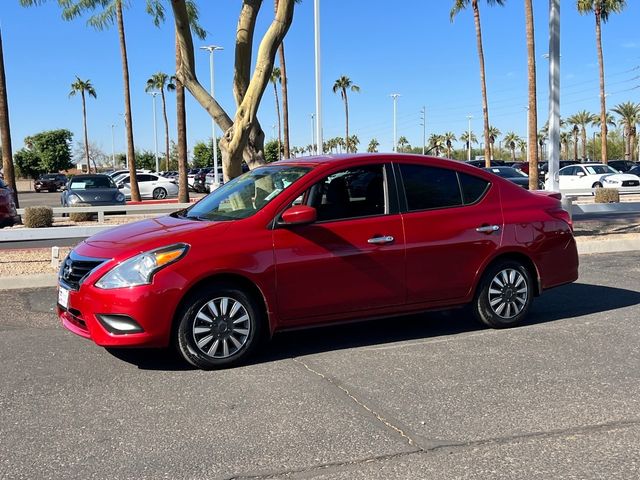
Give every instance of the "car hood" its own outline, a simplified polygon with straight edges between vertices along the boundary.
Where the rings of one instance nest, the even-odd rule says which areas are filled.
[[[103,189],[77,190],[69,190],[70,194],[76,195],[84,202],[100,201],[104,201],[109,200],[115,198],[119,191],[118,189],[112,188],[105,188]]]
[[[610,180],[629,181],[638,180],[639,178],[638,176],[631,174],[621,173],[617,173],[619,174],[609,174],[604,176],[603,178],[612,179]]]
[[[183,242],[190,243],[189,239],[194,237],[196,233],[204,230],[215,229],[218,235],[227,228],[230,222],[214,222],[191,220],[169,216],[165,216],[140,221],[113,228],[97,234],[85,240],[85,244],[99,249],[118,250],[135,250],[144,251],[174,243]]]

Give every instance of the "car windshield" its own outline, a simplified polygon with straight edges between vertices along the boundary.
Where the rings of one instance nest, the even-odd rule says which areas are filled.
[[[586,169],[587,173],[591,175],[612,174],[619,173],[618,171],[606,165],[595,165],[591,166],[585,166],[584,168]]]
[[[45,175],[41,175],[40,178],[42,180],[55,180],[57,177],[57,175],[52,174],[49,174]]]
[[[524,177],[528,177],[528,175],[521,171],[514,168],[508,167],[492,167],[484,169],[504,178]]]
[[[219,221],[241,219],[249,217],[262,208],[297,180],[311,170],[307,167],[278,165],[270,165],[250,171],[236,178],[222,186],[180,215],[190,219]]]
[[[76,178],[72,179],[69,189],[80,190],[89,189],[112,188],[116,188],[116,186],[112,179],[106,176],[99,177],[86,177]]]

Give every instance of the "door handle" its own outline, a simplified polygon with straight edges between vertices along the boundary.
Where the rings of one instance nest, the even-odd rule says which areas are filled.
[[[497,231],[501,228],[500,227],[499,225],[483,225],[483,226],[476,228],[476,231],[480,233],[485,233],[489,234]]]
[[[395,240],[393,236],[377,236],[379,237],[375,237],[368,239],[368,243],[371,244],[384,244],[391,243]]]

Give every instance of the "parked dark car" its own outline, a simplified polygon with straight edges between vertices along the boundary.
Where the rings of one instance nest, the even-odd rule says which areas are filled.
[[[484,168],[484,170],[499,176],[526,189],[529,189],[529,179],[528,175],[517,169],[510,167],[504,166],[502,167],[494,167]],[[537,188],[544,189],[544,184],[540,181]]]
[[[63,207],[70,206],[80,203],[88,204],[94,206],[98,206],[121,205],[125,204],[125,195],[118,188],[110,176],[99,174],[94,174],[90,175],[77,175],[72,178],[64,189],[61,196],[61,203]]]
[[[57,173],[42,174],[34,183],[34,187],[35,191],[39,193],[44,190],[51,192],[55,192],[62,188],[66,185],[67,181],[67,177],[63,174]]]
[[[0,228],[13,225],[22,221],[16,211],[15,203],[14,203],[12,191],[2,179],[0,179]]]
[[[486,164],[485,160],[473,160],[465,162],[466,164],[475,166],[481,168],[485,168]],[[498,160],[492,160],[490,164],[492,165],[490,166],[502,166],[506,165],[504,161]]]
[[[621,172],[627,172],[638,165],[638,163],[627,160],[609,160],[608,163],[609,166]]]
[[[637,165],[635,166],[626,172],[624,173],[632,174],[640,177],[640,165]]]

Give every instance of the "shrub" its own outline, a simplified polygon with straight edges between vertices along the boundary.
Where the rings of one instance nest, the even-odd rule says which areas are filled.
[[[51,207],[45,206],[26,207],[23,221],[24,225],[29,228],[36,228],[51,227],[53,223],[53,211]]]
[[[619,192],[617,189],[609,188],[599,188],[595,190],[595,203],[618,203],[620,200],[619,196]]]
[[[92,221],[93,219],[94,213],[86,212],[75,212],[69,214],[70,220],[74,222],[79,222]],[[78,203],[71,206],[73,207],[87,207],[92,205],[84,203]]]

